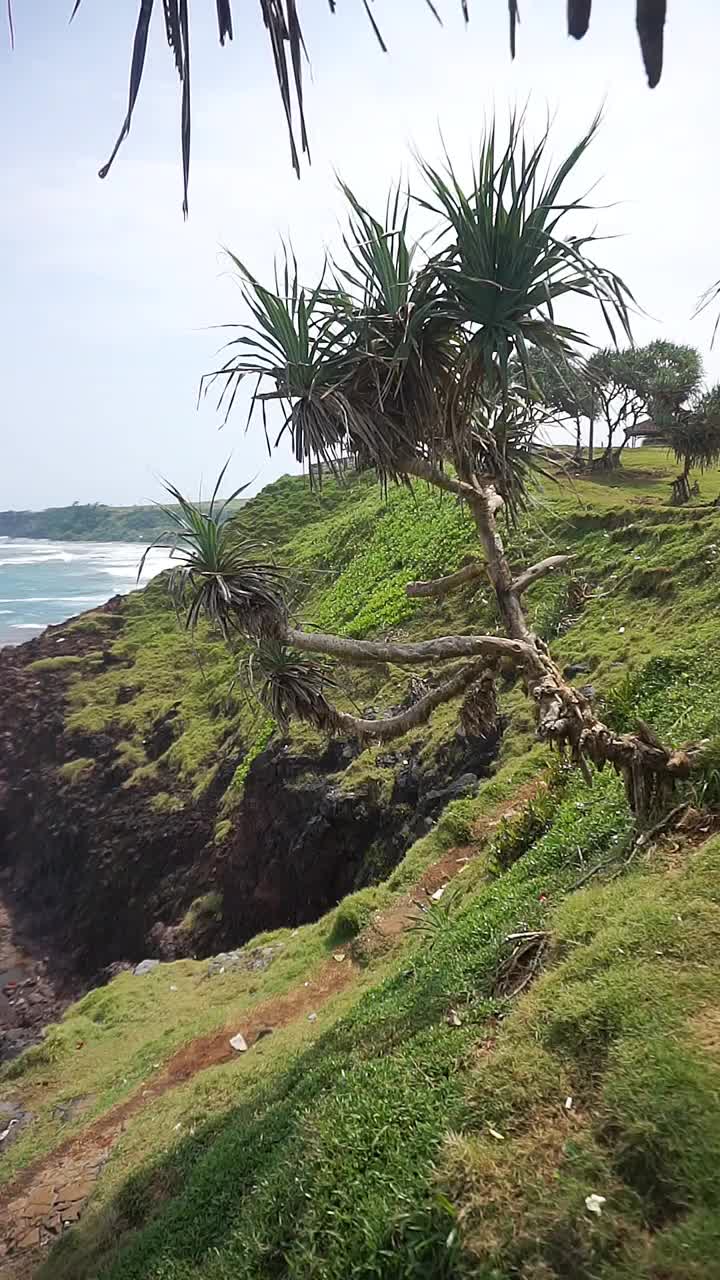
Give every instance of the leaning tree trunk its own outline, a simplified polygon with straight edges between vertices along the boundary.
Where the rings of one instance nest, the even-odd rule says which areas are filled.
[[[594,460],[592,469],[597,472],[599,471],[608,472],[618,469],[621,465],[620,458],[624,446],[624,442],[619,448],[614,448],[612,444],[612,438],[610,438],[602,453],[598,458]]]
[[[385,663],[404,665],[471,660],[405,710],[380,720],[350,716],[323,702],[324,725],[331,732],[345,732],[366,740],[389,740],[426,721],[437,706],[468,690],[464,714],[477,718],[479,705],[490,705],[487,688],[492,668],[504,659],[521,671],[537,712],[538,736],[563,753],[567,751],[591,783],[591,763],[601,772],[608,763],[623,777],[629,804],[642,821],[668,801],[677,779],[687,778],[703,743],[675,751],[668,748],[642,722],[635,733],[617,735],[595,715],[590,701],[564,679],[543,641],[532,631],[523,608],[522,596],[533,584],[571,559],[566,555],[554,555],[513,575],[496,521],[504,502],[493,484],[468,472],[455,478],[416,455],[404,459],[402,470],[454,494],[468,504],[485,554],[483,566],[474,561],[436,581],[407,584],[409,596],[440,596],[471,582],[486,572],[492,585],[505,635],[452,635],[412,643],[360,640],[284,627],[283,641],[301,651],[321,654],[352,664]]]
[[[682,472],[672,483],[672,503],[675,505],[682,505],[690,500],[691,492],[689,480],[690,468],[689,460],[686,458]]]
[[[538,575],[531,568],[514,579],[497,526],[496,515],[504,503],[492,485],[480,487],[469,503],[487,561],[488,573],[494,588],[501,617],[509,636],[526,647],[525,676],[528,692],[537,705],[539,737],[563,751],[567,750],[590,782],[589,760],[601,771],[609,763],[623,777],[629,804],[638,817],[645,818],[667,802],[677,779],[689,776],[692,760],[688,751],[673,751],[665,747],[647,726],[641,725],[635,734],[617,735],[597,718],[588,699],[566,682],[542,641],[530,629],[521,602],[522,593]]]
[[[579,467],[582,463],[582,447],[581,424],[581,419],[578,415],[576,419],[576,436],[574,454],[574,461]]]

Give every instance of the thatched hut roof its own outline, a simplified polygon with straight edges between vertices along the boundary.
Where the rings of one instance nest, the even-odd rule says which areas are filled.
[[[626,429],[625,433],[627,438],[639,438],[662,439],[667,436],[667,429],[660,426],[650,419],[646,418]]]

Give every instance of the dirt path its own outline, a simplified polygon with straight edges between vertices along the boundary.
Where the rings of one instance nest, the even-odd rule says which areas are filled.
[[[42,1258],[42,1251],[68,1227],[78,1220],[116,1141],[123,1133],[129,1120],[156,1098],[207,1069],[240,1056],[230,1045],[230,1036],[240,1031],[250,1051],[258,1040],[300,1018],[319,1011],[325,1002],[355,981],[360,970],[352,959],[351,948],[341,948],[333,955],[312,980],[257,1006],[217,1031],[191,1041],[172,1056],[154,1081],[94,1121],[84,1131],[21,1172],[13,1183],[0,1193],[0,1274],[4,1280],[29,1280]],[[518,789],[511,801],[476,826],[473,845],[452,849],[426,870],[416,885],[397,902],[377,915],[354,943],[367,955],[380,947],[388,950],[422,913],[423,906],[455,878],[482,849],[501,819],[523,806],[542,784],[535,780]]]

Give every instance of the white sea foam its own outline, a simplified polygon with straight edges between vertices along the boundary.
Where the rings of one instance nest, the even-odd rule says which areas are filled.
[[[153,548],[143,561],[146,547],[139,543],[68,543],[39,540],[15,540],[1,537],[0,544],[0,643],[21,643],[21,631],[37,633],[85,610],[102,605],[110,596],[136,590],[173,563],[169,548]],[[138,582],[138,572],[141,562],[144,566]]]
[[[70,563],[75,557],[71,554],[63,552],[58,552],[54,554],[39,554],[27,556],[18,556],[5,559],[0,559],[0,566],[34,565],[40,563],[59,562]]]
[[[78,595],[76,596],[22,596],[21,598],[23,603],[53,603],[68,604],[72,605],[77,604],[88,604],[92,605],[97,604],[104,603],[105,597],[101,595],[85,596]],[[8,598],[0,598],[0,604],[18,603],[18,597],[10,597]],[[0,612],[8,612],[1,609]]]

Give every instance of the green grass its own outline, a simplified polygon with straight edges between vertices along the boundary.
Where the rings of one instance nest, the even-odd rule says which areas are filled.
[[[85,660],[83,657],[74,655],[60,655],[36,660],[28,664],[28,670],[33,673],[53,673],[80,667],[82,667]]]
[[[3,1159],[3,1179],[153,1080],[174,1052],[197,1036],[238,1025],[254,1005],[304,987],[341,947],[360,961],[353,983],[319,1008],[317,1021],[297,1018],[236,1060],[181,1084],[130,1118],[80,1224],[61,1241],[41,1273],[43,1280],[342,1280],[470,1280],[715,1280],[720,1246],[720,837],[629,857],[635,832],[619,778],[606,771],[590,787],[532,741],[532,718],[522,690],[510,677],[502,682],[501,705],[508,722],[496,768],[475,797],[454,802],[381,883],[350,895],[316,924],[254,940],[283,946],[268,970],[207,977],[203,962],[179,961],[138,980],[128,973],[85,997],[44,1040],[5,1072],[5,1089],[37,1116]],[[678,796],[697,805],[720,805],[719,511],[708,504],[720,491],[716,472],[701,478],[701,497],[684,510],[668,505],[675,464],[657,450],[626,451],[621,475],[542,490],[540,505],[508,539],[514,564],[564,549],[575,554],[571,572],[543,582],[531,593],[531,615],[560,663],[585,661],[603,713],[620,732],[645,719],[675,745],[693,737],[712,740],[703,768]],[[387,504],[364,477],[343,490],[330,481],[319,496],[292,479],[280,482],[243,510],[293,567],[307,619],[347,633],[413,636],[493,628],[495,612],[483,588],[437,602],[406,600],[404,581],[455,568],[473,542],[466,516],[453,502],[393,490]],[[158,584],[131,599],[113,649],[127,664],[70,679],[68,720],[85,734],[113,725],[127,782],[159,810],[207,791],[220,761],[234,763],[232,782],[217,807],[216,845],[229,838],[252,760],[274,731],[232,685],[237,659],[205,631],[193,647],[165,606]],[[369,945],[376,914],[401,901],[430,865],[456,846],[476,855],[436,907],[384,948]],[[538,977],[513,1000],[498,992],[516,934],[535,930],[547,937]],[[388,705],[406,688],[407,675],[387,668],[349,673],[340,695],[349,703]],[[341,787],[388,796],[393,775],[381,749],[369,747],[336,780]],[[456,707],[392,746],[430,763],[455,732]],[[143,741],[171,710],[177,735],[160,761],[148,761]],[[61,1129],[54,1107],[77,1094],[91,1098],[87,1111]],[[287,748],[310,763],[322,740],[305,730],[292,735]],[[185,926],[199,930],[220,904],[213,898],[194,903]],[[597,1218],[584,1205],[591,1193],[607,1198]]]
[[[283,1275],[465,1276],[481,1263],[509,1277],[526,1264],[550,1266],[583,1228],[579,1276],[625,1255],[646,1276],[632,1243],[660,1202],[671,1223],[681,1197],[716,1197],[714,1142],[720,1138],[712,1064],[677,1036],[713,1000],[718,976],[714,940],[720,927],[720,842],[714,841],[675,878],[649,868],[635,872],[632,894],[626,881],[565,896],[583,863],[617,847],[629,822],[616,782],[604,780],[592,805],[577,778],[563,782],[554,824],[510,869],[461,898],[431,948],[416,934],[408,934],[403,956],[347,1007],[339,1007],[312,1044],[283,1045],[272,1067],[244,1076],[242,1099],[230,1104],[220,1083],[225,1109],[142,1167],[53,1254],[53,1277],[94,1275],[100,1255],[112,1280],[263,1277],[280,1268]],[[500,1026],[494,984],[508,935],[521,925],[546,929],[552,940],[546,974]],[[612,1207],[598,1224],[583,1219],[585,1194],[605,1193]],[[681,1126],[679,1101],[669,1109],[669,1094],[678,1087],[691,1101],[689,1126]],[[647,1085],[635,1056],[649,1044]],[[445,1020],[450,1009],[460,1011],[460,1028]],[[574,1098],[572,1119],[563,1111],[566,1096]],[[687,1143],[678,1165],[678,1143]],[[548,1197],[547,1177],[557,1181]]]
[[[58,772],[63,781],[67,782],[73,785],[81,783],[87,779],[95,768],[96,764],[95,760],[91,758],[80,757],[65,763],[58,768]]]

